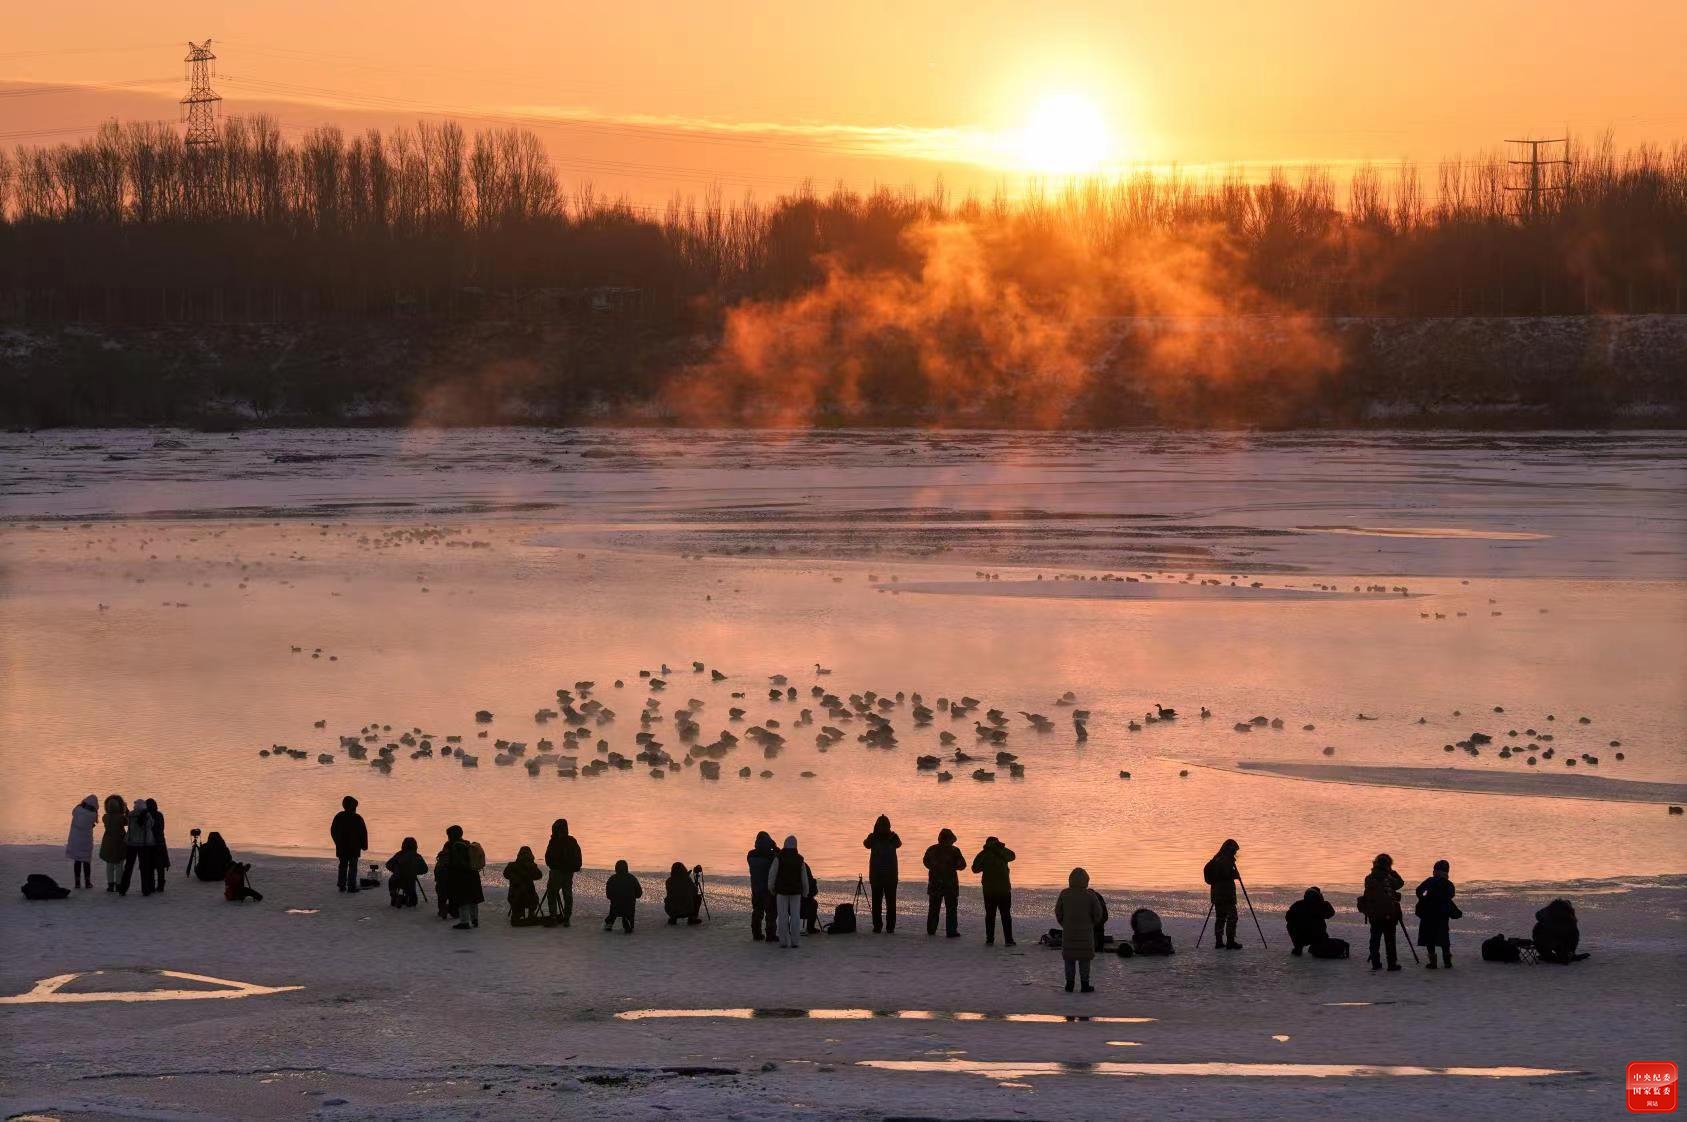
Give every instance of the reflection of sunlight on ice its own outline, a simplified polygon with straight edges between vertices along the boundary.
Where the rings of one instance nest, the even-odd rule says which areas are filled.
[[[1529,1078],[1579,1074],[1573,1070],[1520,1067],[1434,1067],[1407,1065],[1289,1064],[1210,1062],[1160,1063],[1088,1062],[1031,1062],[859,1060],[857,1066],[899,1072],[977,1074],[997,1081],[1056,1075],[1267,1077],[1316,1078],[1422,1077]]]
[[[270,987],[178,971],[158,970],[135,971],[179,980],[199,982],[224,988],[205,990],[169,989],[63,993],[61,988],[81,977],[104,975],[106,971],[97,970],[58,975],[38,981],[31,990],[23,994],[0,996],[0,1004],[58,1004],[104,1002],[141,1002],[183,1000],[226,999],[268,995],[301,990],[302,986]]]
[[[1027,1013],[1000,1013],[930,1010],[875,1010],[856,1008],[745,1008],[652,1009],[627,1010],[613,1014],[617,1020],[682,1019],[778,1019],[863,1020],[877,1019],[983,1021],[1022,1023],[1069,1023],[1146,1024],[1154,1022],[1155,1018]]]

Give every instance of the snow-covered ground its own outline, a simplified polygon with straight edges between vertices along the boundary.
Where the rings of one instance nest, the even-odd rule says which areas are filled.
[[[60,992],[113,994],[113,1000],[0,1004],[0,1036],[6,1051],[0,1108],[58,1118],[881,1117],[984,1118],[1249,1117],[1615,1117],[1623,1112],[1623,1065],[1634,1059],[1680,1059],[1684,1051],[1683,878],[1494,888],[1463,884],[1455,970],[1373,974],[1362,962],[1290,958],[1279,918],[1289,892],[1251,885],[1270,950],[1243,916],[1246,951],[1222,953],[1194,946],[1202,902],[1193,894],[1110,892],[1116,932],[1133,905],[1157,907],[1179,948],[1171,959],[1096,959],[1096,995],[1062,993],[1059,955],[1035,944],[1050,921],[1051,891],[1017,891],[1018,947],[983,946],[976,894],[963,894],[961,940],[925,936],[916,884],[907,886],[898,933],[808,938],[796,953],[749,942],[740,880],[711,881],[711,921],[698,928],[664,926],[654,874],[633,936],[601,931],[600,873],[581,876],[572,929],[510,929],[497,887],[475,932],[452,931],[427,910],[393,912],[383,891],[338,895],[328,860],[259,857],[253,875],[262,904],[225,904],[217,886],[175,878],[161,897],[83,891],[62,902],[0,904],[0,995],[27,994],[39,980],[87,971]],[[1575,900],[1590,960],[1570,968],[1480,962],[1477,942],[1493,932],[1527,933],[1533,910],[1559,892]],[[113,991],[218,989],[208,978],[288,991],[214,1000],[123,1001]],[[0,880],[17,884],[29,870],[63,874],[53,847],[0,848]],[[1340,910],[1333,932],[1358,942],[1349,886],[1325,886]],[[682,1018],[662,1011],[764,1011]],[[801,1009],[913,1013],[797,1015]],[[845,897],[847,886],[827,884],[823,904]],[[1446,1068],[1495,1069],[1497,1074],[1443,1074]]]

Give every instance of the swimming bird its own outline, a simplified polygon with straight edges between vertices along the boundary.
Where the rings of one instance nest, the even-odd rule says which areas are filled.
[[[1159,719],[1164,720],[1171,720],[1176,718],[1178,712],[1174,709],[1165,707],[1156,702],[1156,709]]]

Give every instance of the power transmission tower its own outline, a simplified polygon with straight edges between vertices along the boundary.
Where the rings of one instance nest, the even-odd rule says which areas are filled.
[[[187,66],[188,92],[181,100],[186,127],[184,139],[188,164],[189,211],[202,211],[210,200],[212,159],[218,141],[217,122],[222,98],[211,87],[216,56],[211,49],[211,38],[199,44],[189,42],[189,52],[184,60]]]
[[[1568,137],[1545,139],[1508,139],[1506,143],[1528,148],[1528,159],[1508,159],[1509,165],[1527,168],[1524,184],[1506,186],[1507,191],[1523,193],[1519,212],[1524,218],[1532,219],[1540,213],[1544,192],[1564,189],[1563,173],[1558,173],[1558,182],[1553,182],[1553,174],[1550,169],[1556,167],[1568,168],[1570,164],[1568,157]],[[1564,159],[1542,159],[1542,148],[1563,144]]]

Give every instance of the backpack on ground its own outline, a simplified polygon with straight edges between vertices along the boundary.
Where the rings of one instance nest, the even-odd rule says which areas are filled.
[[[1038,941],[1040,945],[1053,949],[1061,949],[1063,945],[1063,928],[1050,928],[1047,932],[1039,937]]]
[[[1323,959],[1347,959],[1350,955],[1350,945],[1348,940],[1326,936],[1308,945],[1308,951],[1313,957]]]
[[[856,914],[852,901],[836,904],[833,921],[825,925],[825,929],[828,934],[852,934],[857,932]]]
[[[32,873],[27,875],[26,881],[21,887],[22,894],[29,900],[43,900],[62,899],[71,895],[70,890],[63,888],[50,876]]]
[[[1516,963],[1522,961],[1522,952],[1517,942],[1508,938],[1502,934],[1498,934],[1485,940],[1481,945],[1481,956],[1484,962]]]
[[[1116,943],[1115,952],[1119,957],[1124,958],[1132,957],[1137,953],[1131,941],[1121,940]]]

